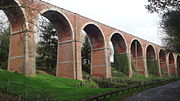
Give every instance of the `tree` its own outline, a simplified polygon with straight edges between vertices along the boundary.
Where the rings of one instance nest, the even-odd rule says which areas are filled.
[[[86,34],[85,38],[85,42],[83,43],[82,50],[82,63],[85,64],[90,64],[91,60],[91,48],[88,36]]]
[[[180,22],[180,1],[178,0],[148,0],[149,4],[147,5],[146,6],[146,7],[151,13],[156,12],[162,15],[161,16],[160,28],[162,28],[162,35],[163,33],[165,37],[163,39],[163,44],[168,48],[171,50],[178,52],[180,52],[180,39],[179,41],[180,37],[180,28],[179,30]]]
[[[10,28],[8,28],[4,29],[1,33],[0,31],[0,67],[4,69],[7,69],[8,64],[8,60],[9,48],[9,40],[10,32]]]
[[[177,52],[180,52],[180,28],[179,29],[180,23],[180,11],[169,11],[167,12],[162,15],[161,24],[161,28],[163,29],[163,33],[166,35],[163,39],[164,46],[165,44],[167,48],[168,47],[171,50],[173,50]]]
[[[89,39],[87,35],[85,36],[85,40],[83,44],[81,52],[82,54],[82,65],[83,71],[87,71],[86,72],[90,73],[90,69],[91,57],[91,47]]]
[[[148,0],[149,4],[147,6],[146,4],[146,9],[147,7],[148,11],[152,12],[150,13],[156,12],[160,13],[161,12],[165,12],[175,10],[179,10],[180,8],[180,1],[178,0]]]
[[[57,59],[57,53],[58,39],[57,34],[53,25],[54,24],[49,23],[45,26],[42,26],[42,34],[40,36],[41,41],[37,44],[37,58],[36,63],[37,61],[37,66],[44,66],[48,69],[46,70],[53,69],[56,67]]]

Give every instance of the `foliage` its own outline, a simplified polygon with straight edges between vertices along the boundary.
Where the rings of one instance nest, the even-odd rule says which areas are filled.
[[[126,53],[124,54],[119,54],[115,53],[114,56],[114,63],[112,63],[112,67],[113,67],[123,73],[127,75],[128,75],[129,68],[129,64],[128,57]]]
[[[110,90],[114,90],[112,88],[108,88],[104,89],[100,88],[92,88],[82,87],[76,88],[76,84],[80,83],[82,81],[72,79],[60,78],[51,75],[45,74],[37,74],[36,77],[29,77],[25,76],[22,74],[8,72],[0,69],[0,78],[1,76],[0,85],[0,91],[8,86],[8,91],[14,95],[18,95],[25,91],[27,92],[27,93],[28,98],[36,98],[40,95],[44,95],[43,94],[47,95],[47,94],[53,98],[53,101],[78,101],[83,98],[105,92]],[[28,100],[31,101],[36,101],[34,100]],[[46,101],[45,99],[44,101]]]
[[[100,88],[98,86],[94,81],[90,80],[91,81],[83,86],[83,87],[88,88]]]
[[[113,88],[117,86],[119,85],[114,82],[112,82],[108,80],[98,79],[99,78],[94,78],[93,81],[97,83],[100,88]]]
[[[82,54],[81,58],[82,56],[81,60],[82,58],[81,62],[82,60],[82,67],[83,71],[88,72],[86,73],[90,73],[90,69],[91,59],[91,47],[89,39],[87,35],[85,36],[85,40],[83,44],[81,52]]]
[[[82,71],[86,72],[86,73],[90,74],[91,66],[90,64],[83,64],[82,67]]]
[[[167,46],[165,47],[167,47],[172,50],[175,50],[176,52],[180,52],[180,28],[179,30],[180,23],[180,19],[178,19],[180,16],[180,11],[170,11],[168,12],[163,14],[161,22],[161,28],[162,28],[164,33],[162,34],[166,35],[163,39],[163,44]]]
[[[158,70],[159,66],[158,65],[158,61],[156,60],[151,60],[147,59],[147,61],[148,73],[154,75],[158,76]]]
[[[37,66],[41,67],[45,66],[49,71],[50,67],[52,69],[56,68],[57,58],[57,51],[58,41],[57,34],[55,30],[54,25],[50,23],[48,23],[47,26],[42,26],[42,34],[40,36],[41,41],[37,44],[37,56],[36,63],[37,61]]]
[[[85,36],[85,40],[82,47],[82,63],[85,64],[90,64],[91,62],[91,47],[89,39],[87,35]]]
[[[1,32],[0,33],[0,67],[5,68],[3,69],[7,69],[8,63],[9,48],[10,38],[9,39],[10,35],[10,28],[8,28],[6,29]]]
[[[148,2],[148,6],[147,4],[146,7],[150,12],[165,12],[175,10],[179,10],[180,8],[180,4],[179,0],[148,0],[149,4]]]
[[[148,10],[148,11],[152,12],[156,12],[160,13],[162,17],[161,18],[160,27],[161,27],[163,32],[162,32],[164,35],[163,40],[163,44],[168,48],[171,50],[178,52],[180,52],[180,42],[179,37],[180,39],[180,33],[179,35],[180,31],[179,29],[180,23],[180,19],[178,19],[180,16],[180,4],[179,0],[148,0],[148,5],[146,5],[146,7]]]
[[[113,67],[111,69],[111,76],[114,78],[118,77],[116,78],[123,77],[127,77],[127,75],[123,73],[119,70],[118,70]],[[112,65],[114,64],[112,63],[111,63]]]

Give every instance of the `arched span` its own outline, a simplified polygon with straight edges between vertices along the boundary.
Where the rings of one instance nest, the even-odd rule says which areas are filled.
[[[169,53],[169,58],[168,56],[169,62],[169,71],[171,75],[175,75],[176,74],[175,69],[175,61],[173,53]]]
[[[155,51],[152,45],[148,45],[148,47],[146,49],[146,59],[147,63],[148,73],[154,75],[158,75],[158,65],[156,59]]]
[[[85,31],[88,36],[90,40],[91,46],[91,75],[94,76],[99,77],[103,77],[101,78],[107,77],[107,73],[106,69],[107,70],[105,52],[105,42],[103,34],[100,28],[100,27],[95,24],[91,23],[87,23],[89,24],[85,24],[85,26],[83,26],[83,30]]]
[[[26,40],[21,38],[25,38],[24,35],[24,34],[26,31],[27,26],[25,21],[26,17],[25,17],[23,9],[20,4],[20,3],[15,0],[1,0],[0,5],[0,10],[4,11],[10,23],[10,27],[11,31],[10,40],[9,54],[8,65],[8,70],[14,72],[19,72],[24,73],[25,69],[26,68],[24,68],[27,62],[25,58],[26,58],[26,54],[24,52],[26,51],[24,47],[25,47],[24,40]],[[14,58],[16,57],[22,57],[20,58]],[[18,64],[17,65],[17,61],[16,63],[17,59],[18,60]]]
[[[125,41],[123,37],[118,33],[114,33],[111,37],[111,41],[113,45],[114,51],[114,61],[112,67],[118,71],[127,75],[129,74],[129,65],[127,51],[126,51],[127,49]]]
[[[11,32],[12,34],[15,33],[23,31],[26,29],[25,16],[22,8],[19,3],[15,0],[2,0],[0,4],[1,4],[0,6],[0,10],[3,10],[4,12],[7,16],[11,26]]]
[[[146,55],[148,59],[153,60],[156,58],[155,51],[154,47],[152,45],[148,45],[147,49],[146,50]]]
[[[74,65],[76,64],[71,64],[75,61],[74,58],[74,44],[71,43],[75,42],[74,40],[74,32],[71,24],[67,17],[62,13],[58,10],[54,8],[51,8],[47,9],[43,9],[38,16],[37,15],[36,21],[38,21],[39,16],[42,16],[48,19],[54,26],[56,30],[58,37],[58,44],[57,57],[57,61],[56,76],[60,77],[64,77],[71,78],[81,79],[81,77],[78,77],[76,74],[75,67]],[[34,27],[36,27],[35,25]]]
[[[145,76],[145,70],[143,58],[143,51],[142,46],[138,40],[136,39],[134,39],[131,44],[131,48],[129,49],[131,49],[132,63],[133,70],[135,70],[137,74],[144,74]]]
[[[167,62],[166,59],[166,55],[165,50],[161,49],[160,48],[159,54],[159,58],[161,71],[162,75],[168,75],[168,70],[166,62]]]
[[[58,38],[59,42],[68,41],[66,40],[71,40],[73,39],[72,35],[73,37],[73,32],[71,26],[69,22],[63,14],[57,11],[53,10],[50,10],[43,12],[42,15],[43,16],[47,18],[55,27],[56,30],[58,34]]]
[[[142,57],[143,55],[143,51],[142,46],[138,40],[136,39],[134,39],[131,44],[131,48],[129,49],[131,49],[131,53],[133,57]]]
[[[176,61],[177,59],[177,67],[178,75],[180,75],[180,55],[178,55]]]
[[[103,35],[103,34],[100,29],[99,27],[94,24],[87,24],[83,29],[87,34],[89,36],[91,44],[93,49],[98,48],[104,48],[105,46],[105,41]]]
[[[113,45],[115,53],[126,53],[127,48],[126,45],[124,38],[122,37],[123,36],[118,33],[114,33],[111,37],[110,39]]]

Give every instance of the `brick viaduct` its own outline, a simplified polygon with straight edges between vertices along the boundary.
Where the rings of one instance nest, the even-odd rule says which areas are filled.
[[[16,71],[28,75],[35,75],[36,71],[35,56],[36,52],[36,48],[35,39],[37,18],[40,16],[46,17],[49,21],[55,25],[56,30],[58,33],[58,57],[56,75],[59,77],[64,77],[78,79],[82,79],[81,54],[81,33],[83,29],[87,34],[89,36],[92,47],[91,61],[91,72],[92,76],[96,76],[106,78],[111,78],[110,53],[109,45],[109,41],[112,42],[115,50],[118,54],[122,54],[126,53],[128,57],[129,63],[129,76],[132,76],[132,65],[135,65],[138,73],[142,74],[148,77],[148,73],[147,58],[158,61],[159,66],[158,71],[159,76],[164,74],[171,75],[178,75],[180,72],[180,55],[175,53],[167,52],[165,48],[132,35],[90,19],[82,16],[78,14],[74,13],[39,0],[0,0],[1,3],[0,8],[4,11],[7,16],[9,20],[11,25],[10,46],[8,69],[9,71],[14,72]]]

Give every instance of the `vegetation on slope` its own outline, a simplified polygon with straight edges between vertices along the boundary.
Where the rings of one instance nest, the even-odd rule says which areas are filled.
[[[0,88],[1,92],[5,91],[9,91],[7,92],[14,95],[21,95],[24,97],[28,96],[26,97],[29,99],[36,99],[39,97],[41,97],[41,95],[47,97],[47,96],[52,99],[54,99],[51,101],[75,101],[86,97],[95,95],[99,93],[105,92],[114,89],[110,88],[88,88],[88,85],[77,88],[76,87],[77,84],[81,82],[82,81],[72,79],[60,78],[46,74],[38,74],[34,77],[28,77],[21,74],[8,72],[0,69]]]

